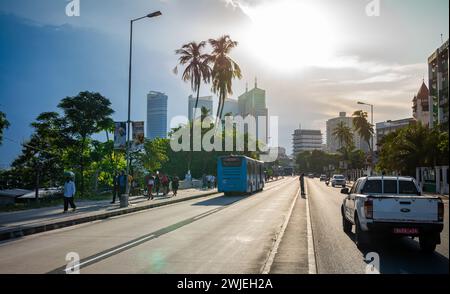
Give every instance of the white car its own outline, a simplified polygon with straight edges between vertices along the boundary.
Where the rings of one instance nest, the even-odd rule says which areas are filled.
[[[345,176],[341,175],[333,175],[332,180],[331,178],[331,183],[332,187],[340,186],[344,188],[346,187],[346,181]]]
[[[440,235],[443,229],[444,207],[442,200],[438,197],[422,196],[414,179],[410,177],[367,177],[358,179],[350,190],[346,188],[340,191],[348,196],[343,201],[341,209],[344,232],[350,233],[355,224],[355,240],[358,247],[363,248],[370,244],[370,240],[373,235],[377,235],[419,238],[421,250],[425,252],[433,252],[437,244],[441,244]]]

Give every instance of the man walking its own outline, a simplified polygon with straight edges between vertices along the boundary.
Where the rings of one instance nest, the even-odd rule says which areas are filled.
[[[65,214],[68,210],[69,203],[73,211],[77,210],[76,209],[76,205],[74,203],[74,196],[76,191],[75,184],[71,177],[67,177],[64,186],[64,212]]]
[[[300,183],[301,191],[301,195],[304,196],[306,195],[305,190],[305,185],[304,178],[305,174],[303,172],[300,177]]]

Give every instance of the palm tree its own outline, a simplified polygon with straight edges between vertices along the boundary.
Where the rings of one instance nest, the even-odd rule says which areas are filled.
[[[201,110],[201,121],[203,122],[204,119],[210,115],[210,110],[208,108],[204,107],[202,107]]]
[[[0,110],[0,145],[2,144],[3,134],[3,130],[9,128],[10,124],[8,120],[6,119],[6,115],[2,112]]]
[[[341,121],[333,131],[332,135],[339,141],[341,149],[343,147],[347,147],[353,145],[353,136],[351,128],[347,126],[344,122]]]
[[[190,82],[192,91],[197,92],[196,101],[194,111],[194,119],[196,115],[195,111],[198,106],[198,102],[200,93],[200,89],[202,81],[205,83],[209,83],[211,79],[211,69],[209,65],[210,56],[207,54],[203,54],[202,51],[206,45],[205,40],[199,43],[191,42],[182,46],[182,48],[175,51],[176,55],[180,55],[179,60],[179,65],[186,66],[184,71],[182,75],[182,80],[186,82]],[[174,68],[174,73],[177,74],[178,72],[178,66]]]
[[[236,47],[238,43],[234,41],[227,35],[225,35],[216,40],[211,38],[209,42],[213,50],[209,60],[212,65],[212,91],[217,94],[219,98],[219,104],[217,112],[217,122],[222,116],[224,103],[228,95],[233,95],[232,86],[232,80],[236,78],[241,79],[242,77],[241,70],[239,66],[229,55],[232,49]]]
[[[374,133],[374,126],[370,123],[368,121],[368,113],[361,110],[353,112],[353,125],[355,130],[368,145],[371,152],[373,151],[371,141],[373,137]]]

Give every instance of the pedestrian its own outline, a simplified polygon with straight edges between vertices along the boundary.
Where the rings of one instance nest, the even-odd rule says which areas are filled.
[[[304,179],[305,175],[303,172],[300,177],[300,183],[301,191],[301,195],[304,196],[306,195],[305,190],[305,183]]]
[[[164,174],[163,173],[161,179],[161,183],[163,190],[163,195],[166,196],[169,192],[169,186],[170,182],[168,176]]]
[[[172,180],[172,185],[173,195],[174,197],[177,196],[177,192],[179,188],[179,180],[178,176],[175,176]]]
[[[120,197],[126,193],[126,178],[124,170],[123,172],[122,170],[118,178],[119,188],[119,197]]]
[[[115,174],[113,181],[113,198],[111,204],[115,204],[116,198],[119,194],[120,193],[119,184],[119,175]]]
[[[153,176],[150,174],[147,180],[147,188],[148,200],[153,200],[154,198],[153,194],[152,193],[153,188],[155,180]]]
[[[156,174],[154,181],[154,185],[157,198],[159,196],[159,192],[161,183],[160,177],[158,172],[157,175]]]
[[[72,178],[73,177],[67,177],[64,186],[64,212],[65,214],[68,210],[69,203],[74,213],[76,210],[76,206],[74,202],[74,198],[76,191],[75,184]]]

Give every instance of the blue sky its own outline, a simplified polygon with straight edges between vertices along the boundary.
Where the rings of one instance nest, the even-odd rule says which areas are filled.
[[[192,40],[203,40],[229,34],[240,43],[233,55],[243,69],[244,79],[235,83],[233,99],[244,90],[246,82],[253,83],[254,77],[258,75],[259,87],[266,89],[270,114],[280,117],[280,144],[290,150],[292,133],[299,124],[306,128],[325,129],[325,121],[341,111],[356,111],[355,99],[362,99],[377,105],[376,121],[411,117],[411,101],[422,80],[427,74],[426,59],[439,46],[441,32],[448,39],[448,0],[381,0],[380,17],[367,17],[365,7],[370,0],[231,0],[81,0],[81,17],[67,17],[65,13],[66,0],[0,0],[0,109],[6,113],[12,125],[4,136],[19,141],[27,139],[31,131],[29,125],[40,112],[56,110],[59,100],[85,90],[100,92],[112,101],[116,120],[125,120],[126,114],[129,19],[157,10],[164,12],[162,17],[137,23],[135,33],[135,44],[132,117],[136,120],[145,120],[145,95],[150,90],[165,92],[169,97],[169,117],[187,114],[187,98],[191,89],[171,72],[176,63],[175,49]],[[6,140],[0,148],[0,167],[9,164],[20,151],[20,145]],[[326,62],[313,54],[332,43]],[[202,94],[210,95],[209,85],[202,88]],[[277,12],[266,18],[265,11]]]

